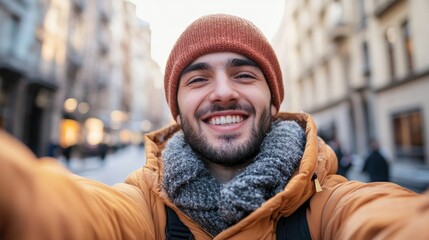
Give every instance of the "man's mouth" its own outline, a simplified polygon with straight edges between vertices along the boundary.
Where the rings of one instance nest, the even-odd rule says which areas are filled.
[[[223,125],[234,124],[242,122],[244,119],[244,117],[239,115],[228,115],[224,116],[215,116],[205,121],[211,125]]]

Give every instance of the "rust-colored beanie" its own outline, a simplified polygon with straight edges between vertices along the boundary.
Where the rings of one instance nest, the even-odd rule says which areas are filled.
[[[272,47],[266,38],[258,28],[251,22],[242,18],[234,16],[222,14],[214,14],[199,18],[190,25],[181,35],[175,44],[171,52],[166,65],[164,80],[165,95],[173,117],[175,120],[179,113],[177,99],[177,95],[180,76],[185,67],[186,67],[202,55],[218,52],[232,52],[243,55],[257,63],[263,72],[268,83],[272,97],[272,104],[279,110],[280,105],[283,100],[284,92],[281,70],[277,57]]]

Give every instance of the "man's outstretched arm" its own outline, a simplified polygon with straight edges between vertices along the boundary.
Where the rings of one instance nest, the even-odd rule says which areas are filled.
[[[139,205],[124,194],[117,191],[106,185],[71,174],[54,159],[37,159],[28,148],[5,132],[0,131],[0,239],[7,239],[139,239],[153,239],[153,224],[148,215],[143,213],[145,207]],[[139,190],[129,186],[134,191]]]

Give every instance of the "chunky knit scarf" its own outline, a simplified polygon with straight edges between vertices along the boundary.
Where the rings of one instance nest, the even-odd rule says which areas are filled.
[[[295,121],[277,121],[273,122],[271,130],[263,141],[260,151],[250,164],[226,184],[222,184],[212,177],[200,158],[185,141],[183,132],[176,133],[169,141],[163,154],[164,164],[164,187],[169,197],[177,207],[189,216],[214,237],[223,230],[236,223],[258,208],[261,204],[281,191],[285,186],[298,165],[303,153],[305,142],[305,132]]]

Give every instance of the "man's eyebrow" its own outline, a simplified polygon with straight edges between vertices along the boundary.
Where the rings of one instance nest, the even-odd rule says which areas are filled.
[[[231,60],[229,60],[227,65],[231,67],[247,66],[251,66],[259,68],[261,67],[255,62],[251,60],[246,58],[246,59],[239,58],[235,58]]]
[[[201,70],[205,70],[209,69],[209,65],[206,63],[194,63],[196,64],[191,64],[189,65],[182,71],[181,76],[182,76],[187,73],[192,71]]]

